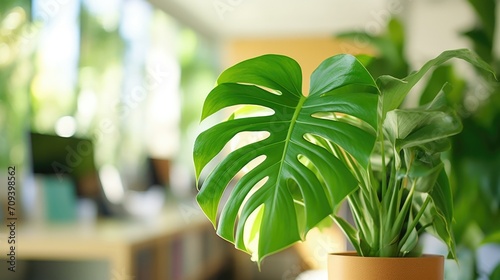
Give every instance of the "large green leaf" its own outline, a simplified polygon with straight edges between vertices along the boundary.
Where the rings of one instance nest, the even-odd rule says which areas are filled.
[[[449,254],[450,258],[456,259],[455,244],[454,237],[452,233],[453,211],[453,204],[451,188],[449,183],[448,176],[443,168],[438,178],[435,186],[430,194],[434,205],[436,209],[437,219],[434,223],[434,227],[439,238],[448,246]]]
[[[384,128],[390,141],[394,144],[398,152],[401,149],[424,145],[424,144],[437,141],[441,139],[445,139],[460,132],[462,128],[461,120],[456,114],[445,109],[435,109],[428,107],[423,108],[409,109],[396,109],[389,112],[384,123]]]
[[[391,144],[393,149],[397,167],[401,166],[400,151],[404,149],[405,155],[406,165],[409,175],[418,181],[418,190],[429,190],[433,187],[442,164],[438,153],[446,151],[450,146],[448,138],[460,132],[462,128],[460,118],[446,106],[445,94],[451,89],[446,84],[432,102],[426,105],[417,108],[409,109],[395,109],[387,113],[386,118],[383,124],[384,132]]]
[[[427,208],[424,214],[420,220],[421,225],[430,225],[425,230],[440,239],[448,246],[449,258],[456,259],[455,240],[452,232],[453,212],[453,205],[452,194],[447,174],[444,169],[442,169],[431,192],[428,195],[430,196],[432,203]],[[413,201],[416,208],[420,208],[424,199],[422,198],[418,198]],[[426,197],[428,194],[421,194],[422,197]]]
[[[200,134],[196,140],[194,150],[194,161],[198,180],[203,169],[227,144],[237,134],[250,131],[265,131],[269,133],[268,137],[237,149],[226,155],[209,174],[200,189],[197,199],[204,212],[216,227],[219,235],[235,244],[237,248],[253,254],[258,262],[267,255],[289,246],[304,237],[308,231],[333,212],[334,208],[349,194],[357,188],[358,182],[342,161],[311,138],[322,139],[351,155],[362,168],[367,168],[375,140],[378,95],[374,80],[362,65],[351,55],[338,55],[325,60],[311,76],[311,91],[307,97],[301,93],[301,69],[293,59],[278,55],[266,55],[239,63],[223,72],[218,80],[218,84],[207,97],[202,114],[203,119],[223,109],[237,105],[255,105],[265,107],[273,111],[272,115],[243,118],[231,118],[212,127]],[[262,159],[260,163],[240,178],[237,174],[250,162],[258,158]],[[221,198],[227,190],[229,198],[225,204],[221,204]],[[232,189],[227,187],[233,180],[237,181]],[[321,117],[327,113],[331,117]],[[302,209],[298,216],[297,209]],[[298,202],[302,207],[296,208]],[[297,198],[297,187],[300,191]]]

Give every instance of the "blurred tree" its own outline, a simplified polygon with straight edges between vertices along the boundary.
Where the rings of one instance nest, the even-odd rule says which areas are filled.
[[[32,74],[30,60],[32,53],[31,43],[29,39],[31,23],[29,18],[30,0],[8,0],[0,2],[0,167],[3,171],[8,166],[14,165],[22,169],[24,161],[26,163],[26,131],[29,126],[28,119],[29,112],[28,108],[30,79]]]
[[[458,242],[473,252],[486,243],[500,243],[500,239],[496,240],[489,237],[500,234],[500,194],[500,176],[498,172],[500,168],[500,84],[490,77],[477,73],[479,81],[468,86],[471,90],[455,103],[462,109],[464,131],[455,137],[452,154],[453,169],[456,220],[454,230]],[[478,20],[476,26],[462,34],[469,38],[473,48],[478,55],[493,66],[496,73],[500,73],[500,58],[496,56],[494,49],[497,4],[497,0],[469,0]],[[491,275],[489,279],[499,279],[500,263]],[[485,277],[488,272],[476,270],[476,277]]]
[[[373,35],[366,32],[346,32],[334,35],[340,39],[346,39],[352,42],[353,46],[359,44],[367,44],[373,47],[376,55],[372,56],[362,55],[359,56],[360,60],[365,62],[365,65],[371,74],[375,77],[388,74],[398,78],[406,77],[409,72],[409,64],[405,54],[405,30],[402,22],[396,18],[391,18],[387,24],[385,32],[377,35]]]

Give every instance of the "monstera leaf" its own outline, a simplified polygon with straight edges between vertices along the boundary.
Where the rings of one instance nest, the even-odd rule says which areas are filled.
[[[252,254],[258,262],[268,255],[287,247],[304,238],[307,232],[325,218],[332,214],[341,201],[358,187],[358,182],[345,161],[341,160],[332,150],[339,151],[350,158],[361,169],[368,168],[370,155],[376,139],[378,92],[373,78],[352,55],[337,55],[326,60],[312,73],[310,92],[307,96],[302,93],[301,69],[294,59],[278,55],[266,55],[239,63],[223,72],[204,103],[202,120],[225,108],[235,109],[234,105],[258,105],[273,111],[271,115],[236,118],[231,117],[201,133],[196,140],[194,150],[194,160],[198,181],[203,170],[224,148],[233,137],[244,132],[268,132],[267,137],[237,149],[225,156],[204,180],[197,197],[198,203],[217,229],[218,235],[235,244],[237,248]],[[259,163],[241,177],[237,176],[241,170],[260,157]],[[225,192],[230,196],[224,204],[221,199]],[[232,181],[234,186],[228,187]]]

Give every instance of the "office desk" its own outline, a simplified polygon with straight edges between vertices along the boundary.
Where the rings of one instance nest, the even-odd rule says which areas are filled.
[[[148,219],[102,219],[93,224],[68,223],[64,224],[19,224],[17,230],[16,250],[17,260],[99,260],[106,261],[109,266],[109,279],[135,279],[205,279],[221,268],[224,262],[227,244],[215,235],[213,228],[205,216],[192,204],[178,204],[164,209],[158,216]],[[6,232],[3,228],[0,232],[0,254],[4,260],[7,253]]]

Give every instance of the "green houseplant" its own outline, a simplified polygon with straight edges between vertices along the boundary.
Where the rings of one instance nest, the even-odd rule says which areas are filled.
[[[459,280],[474,279],[485,277],[492,273],[492,264],[497,263],[497,274],[500,273],[500,261],[485,254],[484,248],[499,247],[500,239],[493,236],[500,236],[500,223],[491,222],[500,220],[500,193],[498,173],[500,166],[500,152],[498,127],[500,127],[500,84],[489,76],[489,72],[475,71],[474,75],[465,75],[453,65],[447,64],[435,68],[429,78],[420,85],[422,90],[417,104],[424,104],[433,99],[445,80],[453,85],[453,89],[446,96],[450,106],[456,109],[463,124],[463,130],[451,139],[452,151],[446,155],[450,162],[451,168],[448,173],[453,196],[454,218],[453,228],[457,249],[457,262],[449,262],[445,269],[454,280],[453,275]],[[365,32],[345,32],[334,36],[356,42],[362,40],[372,47],[377,55],[365,65],[372,75],[383,73],[398,77],[403,77],[409,75],[407,44],[404,34],[408,31],[402,21],[391,17],[382,33],[375,36]],[[469,0],[468,2],[476,18],[474,25],[469,31],[459,33],[467,38],[473,50],[498,73],[500,69],[500,56],[495,53],[495,34],[500,35],[495,29],[495,13],[498,0]]]
[[[237,248],[253,255],[258,263],[265,257],[304,239],[308,231],[329,217],[341,228],[359,256],[372,257],[403,257],[415,254],[419,232],[427,231],[437,236],[449,247],[449,257],[455,258],[454,242],[451,227],[453,217],[451,192],[440,153],[450,148],[448,138],[461,130],[460,119],[447,107],[443,95],[450,87],[445,83],[433,102],[417,108],[407,109],[399,108],[408,93],[428,71],[452,58],[459,58],[492,73],[491,67],[469,51],[464,49],[445,52],[428,62],[419,70],[402,79],[386,76],[374,79],[358,59],[345,53],[324,60],[312,74],[309,95],[301,94],[301,67],[291,58],[279,55],[266,55],[244,61],[229,68],[220,75],[216,86],[207,96],[203,109],[202,120],[225,108],[235,109],[235,105],[256,105],[269,110],[263,115],[241,117],[236,109],[227,120],[217,124],[199,134],[194,146],[194,162],[198,182],[204,168],[219,154],[233,137],[242,132],[265,132],[264,137],[226,154],[210,172],[199,188],[197,199],[202,209],[214,225],[222,238],[234,243]],[[343,201],[348,202],[356,224],[351,224],[335,213]],[[237,174],[246,167],[251,169],[241,177]],[[224,194],[228,195],[227,201],[223,201]]]

